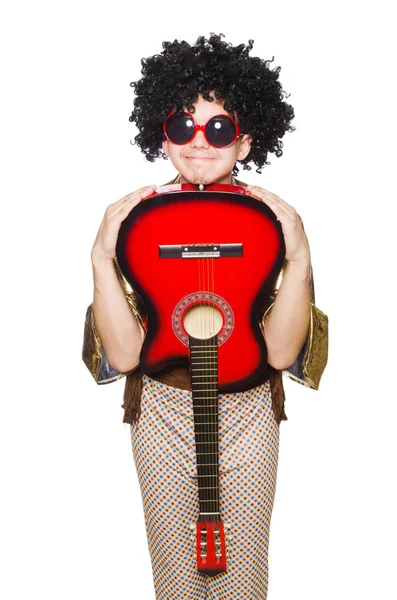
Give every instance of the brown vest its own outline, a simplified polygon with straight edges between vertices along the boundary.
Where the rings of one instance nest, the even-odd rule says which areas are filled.
[[[126,378],[122,408],[124,408],[124,413],[123,422],[131,424],[137,422],[141,413],[142,374],[139,366],[135,370],[130,373]],[[256,387],[268,379],[270,380],[272,399],[272,406],[275,418],[278,426],[282,420],[287,420],[287,416],[284,409],[285,403],[285,395],[281,372],[275,369],[268,364],[266,369],[260,379],[250,386],[251,388]],[[149,376],[150,377],[170,386],[187,390],[191,390],[190,373],[188,369],[184,367],[170,367]]]

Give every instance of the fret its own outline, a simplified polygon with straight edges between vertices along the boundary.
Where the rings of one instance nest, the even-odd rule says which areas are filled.
[[[218,348],[218,345],[205,345],[199,346],[195,345],[194,347],[192,344],[191,349],[191,351],[194,352],[202,352],[203,349],[212,348]]]
[[[219,512],[200,512],[201,515],[211,515],[220,514]]]
[[[215,427],[211,429],[206,426],[207,427],[203,432],[203,428],[199,427],[202,425],[200,423],[196,423],[197,427],[197,430],[195,430],[195,434],[196,433],[199,435],[204,435],[207,433],[212,435],[213,434],[219,435],[218,434],[218,432],[216,427]],[[213,425],[215,424],[210,424]]]
[[[218,466],[218,463],[208,463],[208,466],[207,464],[197,465],[199,467],[216,466]],[[214,470],[210,470],[212,471],[210,472],[217,471],[217,469],[212,469]]]
[[[218,406],[218,396],[211,396],[213,397],[208,396],[207,398],[203,397],[196,398],[194,394],[193,394],[192,398],[193,402],[193,405],[199,407],[205,407],[209,408]],[[207,401],[203,404],[196,404],[197,401],[204,401],[202,400]]]
[[[218,398],[217,394],[216,396],[206,396],[204,397],[194,396],[194,400],[217,400]],[[206,405],[196,405],[199,406],[208,406]]]
[[[206,493],[206,494],[201,493],[202,490],[211,489],[218,489],[218,487],[201,487],[201,485],[198,486],[199,490],[199,499],[200,505],[202,505],[208,502],[208,503],[212,503],[216,506],[213,507],[217,509],[219,508],[219,496],[220,495],[211,493],[211,494]],[[207,494],[212,496],[209,498],[202,497],[206,495]],[[209,506],[205,507],[207,510],[212,507]]]
[[[218,472],[218,469],[211,469],[210,472],[211,474],[214,473]],[[203,474],[203,469],[201,469],[201,472],[199,476],[202,477],[200,476],[205,476],[205,474]],[[207,465],[201,465],[203,467]]]
[[[191,363],[192,367],[196,367],[196,365],[212,365],[213,367],[213,369],[208,368],[208,367],[205,369],[199,369],[197,368],[194,370],[199,371],[205,371],[203,370],[210,371],[216,371],[217,369],[216,365],[215,367],[213,366],[217,364],[216,363],[216,362],[203,363],[201,360],[196,361],[198,362],[193,362]]]
[[[218,415],[217,411],[216,413],[196,413],[195,417],[196,416],[216,416]]]
[[[217,490],[219,488],[215,487],[200,487],[200,490],[209,489]],[[218,500],[214,499],[210,500],[204,499],[203,502],[208,502],[206,501],[215,502]]]
[[[196,422],[196,425],[200,426],[203,425],[218,425],[218,422],[216,421],[212,421],[214,422]]]
[[[205,475],[207,474],[201,474],[203,475],[198,475],[198,477],[219,477],[219,475],[215,474],[211,474]],[[203,489],[202,487],[201,489]]]
[[[208,434],[209,436],[212,435],[218,435],[217,427],[216,429],[215,427],[211,429],[208,428],[203,431],[203,428],[200,428],[200,424],[195,424],[198,425],[198,430],[195,430],[195,433],[197,433],[197,435],[203,435]]]
[[[201,477],[204,476],[202,472],[201,473],[200,475],[197,475],[197,477]],[[217,471],[217,469],[212,469],[211,473],[212,472]],[[203,464],[202,466],[204,466]]]
[[[217,391],[217,387],[214,388],[200,389],[195,390],[193,387],[192,391],[194,392],[196,391],[201,393],[204,392],[213,392]],[[193,385],[207,385],[208,383],[210,384],[211,382],[192,382]]]
[[[208,374],[207,377],[210,378],[217,378],[217,369],[196,369],[192,372],[203,371],[206,373],[210,370],[216,372],[213,374]],[[207,375],[193,375],[191,376],[196,378],[200,377],[202,378],[206,376]]]
[[[199,465],[197,466],[219,466],[219,463],[203,463]],[[208,453],[197,453],[197,456],[208,456]],[[212,455],[216,454],[217,453],[212,453]]]
[[[206,445],[210,444],[214,444],[215,442],[212,442],[206,441],[204,442],[196,442],[196,445],[200,444],[201,445],[208,444]],[[216,440],[216,446],[218,443]]]

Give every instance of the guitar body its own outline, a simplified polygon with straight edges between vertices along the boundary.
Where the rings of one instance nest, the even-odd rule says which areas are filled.
[[[258,377],[267,365],[266,345],[259,325],[261,304],[272,291],[285,256],[285,246],[281,226],[271,209],[259,200],[244,194],[244,186],[209,186],[200,192],[195,185],[182,185],[159,188],[157,193],[139,203],[122,223],[116,249],[117,259],[124,275],[143,301],[148,313],[148,329],[142,348],[140,360],[142,372],[149,375],[169,365],[189,365],[188,332],[185,328],[186,314],[194,307],[212,306],[217,313],[222,326],[218,334],[218,385],[221,392],[241,390]],[[216,256],[217,248],[221,248],[221,256]],[[182,256],[188,248],[191,254]]]

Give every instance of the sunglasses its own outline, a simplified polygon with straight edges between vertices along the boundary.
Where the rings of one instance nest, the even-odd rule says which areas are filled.
[[[198,131],[202,131],[208,143],[217,148],[225,148],[231,146],[240,136],[240,128],[233,118],[225,114],[217,115],[208,120],[205,125],[198,125],[195,120],[192,114],[186,112],[180,113],[175,112],[169,114],[163,125],[163,132],[168,140],[177,145],[184,145],[193,139]]]

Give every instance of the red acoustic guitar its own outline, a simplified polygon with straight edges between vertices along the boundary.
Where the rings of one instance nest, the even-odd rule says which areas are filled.
[[[226,549],[224,529],[219,508],[218,393],[242,391],[258,378],[267,366],[266,344],[259,324],[261,306],[272,291],[285,257],[285,247],[282,229],[273,212],[265,203],[245,194],[245,187],[226,185],[210,185],[201,190],[189,183],[158,188],[155,194],[139,203],[121,224],[116,250],[118,262],[124,275],[145,305],[148,315],[148,328],[141,352],[140,363],[142,372],[149,375],[169,365],[186,365],[191,372],[200,514],[196,529],[197,569],[212,576],[226,570]]]

